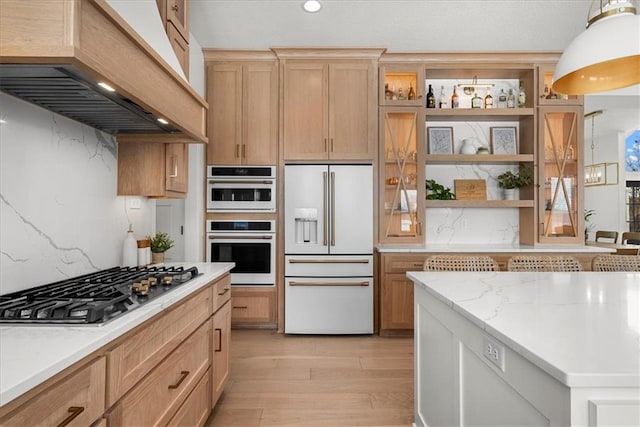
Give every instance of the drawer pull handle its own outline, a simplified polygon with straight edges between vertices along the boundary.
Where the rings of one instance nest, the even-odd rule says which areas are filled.
[[[290,264],[368,264],[370,260],[366,259],[339,259],[335,260],[327,259],[298,259],[292,258],[288,260]]]
[[[77,417],[84,411],[84,407],[81,407],[73,406],[68,408],[68,412],[71,413],[57,426],[59,427],[63,427],[67,425]]]
[[[217,344],[215,351],[216,352],[221,352],[222,350],[222,331],[220,328],[216,328],[215,331],[218,335]]]
[[[246,309],[249,307],[245,305],[246,306],[233,306],[234,309]]]
[[[181,374],[181,377],[176,384],[170,385],[167,387],[170,389],[177,389],[187,377],[190,373],[189,371],[181,371],[180,376]]]
[[[413,265],[414,267],[418,267],[422,268],[423,267],[423,263],[414,263]]]
[[[302,282],[290,281],[289,284],[291,286],[360,286],[364,287],[369,286],[369,282],[365,281],[359,282],[330,282],[316,281]]]
[[[223,288],[225,289],[221,292],[218,292],[219,297],[220,296],[225,294],[231,289],[229,288]]]

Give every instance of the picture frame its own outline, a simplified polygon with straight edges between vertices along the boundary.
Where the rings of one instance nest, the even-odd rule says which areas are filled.
[[[515,127],[490,127],[490,140],[492,152],[495,155],[514,155],[518,153],[517,128]]]
[[[453,127],[427,127],[427,145],[429,154],[453,154]]]

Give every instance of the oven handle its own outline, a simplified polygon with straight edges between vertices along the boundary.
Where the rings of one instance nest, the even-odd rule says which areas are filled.
[[[289,284],[291,286],[355,286],[364,287],[369,286],[369,282],[365,281],[357,282],[332,282],[314,281],[302,282],[290,281]]]
[[[273,184],[273,180],[209,180],[208,183],[211,184],[266,184],[271,185]]]
[[[290,259],[287,261],[291,264],[326,264],[324,263],[331,264],[368,264],[370,260],[366,259],[352,259],[354,260],[346,259],[339,259],[335,260],[325,259]]]
[[[273,239],[273,236],[269,235],[254,236],[240,235],[210,235],[209,234],[208,239],[212,240],[219,239],[223,239],[227,240],[231,239],[236,240],[236,239],[241,240],[269,240]]]

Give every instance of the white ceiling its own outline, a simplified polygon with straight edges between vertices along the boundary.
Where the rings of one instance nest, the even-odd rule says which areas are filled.
[[[191,0],[190,21],[192,34],[203,48],[248,49],[266,49],[273,47],[381,47],[390,52],[471,51],[563,51],[573,38],[583,31],[592,0],[321,0],[323,7],[319,13],[311,14],[302,11],[302,0]],[[640,128],[640,91],[637,87],[630,91],[590,96],[585,98],[585,112],[604,108],[606,120],[598,119],[597,134]]]

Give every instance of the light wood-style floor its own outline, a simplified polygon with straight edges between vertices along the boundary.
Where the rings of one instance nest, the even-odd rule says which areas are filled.
[[[231,335],[231,367],[230,380],[224,393],[207,423],[206,427],[231,426],[410,426],[413,421],[413,338],[383,338],[376,336],[300,336],[279,334],[271,330],[233,330]]]

